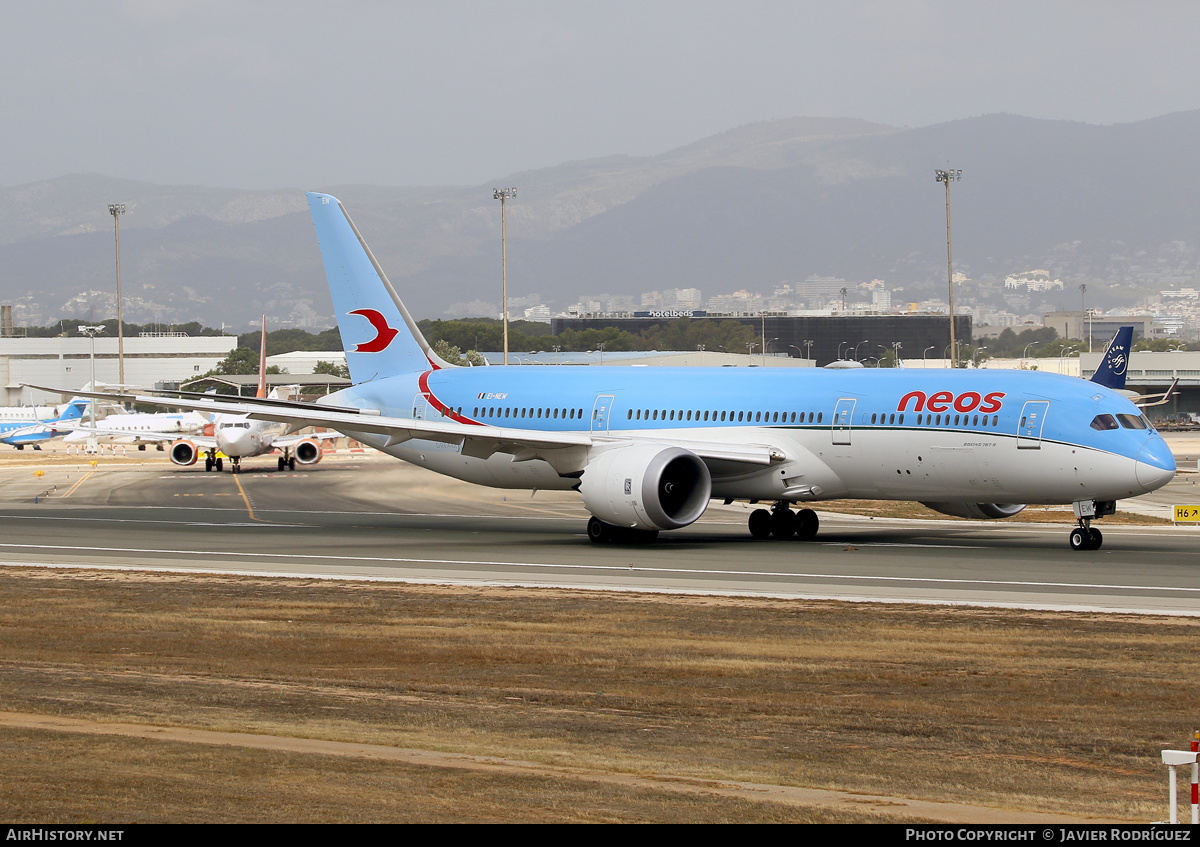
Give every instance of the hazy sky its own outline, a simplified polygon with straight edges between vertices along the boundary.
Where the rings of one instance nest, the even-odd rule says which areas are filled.
[[[898,126],[918,126],[995,112],[1108,124],[1200,108],[1200,4],[1193,0],[993,2],[921,0],[685,0],[497,0],[317,2],[313,0],[0,0],[0,127],[0,185],[15,185],[82,171],[163,183],[250,188],[316,188],[348,183],[431,185],[488,183],[522,170],[612,154],[652,155],[749,122],[800,115],[855,117]]]

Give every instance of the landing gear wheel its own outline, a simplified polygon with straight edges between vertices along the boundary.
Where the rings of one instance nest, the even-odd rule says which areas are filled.
[[[1091,532],[1085,528],[1079,527],[1071,532],[1069,539],[1071,549],[1078,551],[1078,550],[1093,549],[1090,547],[1091,537]]]
[[[1101,531],[1095,528],[1090,528],[1089,532],[1091,537],[1090,543],[1088,549],[1097,550],[1102,546],[1103,538]]]
[[[295,457],[290,457],[286,463],[289,471],[295,471]]]
[[[218,472],[223,471],[223,459],[217,458],[215,461],[215,467]]]
[[[772,528],[771,513],[764,509],[756,509],[750,514],[748,522],[749,531],[753,537],[760,539],[766,539],[770,537]]]
[[[206,457],[205,460],[205,471],[210,473],[213,469],[214,463],[213,459]]]
[[[589,520],[587,526],[587,531],[589,539],[594,543],[603,543],[609,541],[612,535],[611,531],[612,527],[593,516]]]
[[[770,529],[772,538],[782,540],[789,539],[795,535],[797,526],[796,515],[789,509],[783,508],[772,511]]]
[[[819,526],[819,519],[815,511],[808,509],[802,509],[796,513],[796,537],[801,540],[811,540],[817,533]]]
[[[277,470],[282,472],[285,468],[286,464],[285,460],[280,456],[277,461]]]

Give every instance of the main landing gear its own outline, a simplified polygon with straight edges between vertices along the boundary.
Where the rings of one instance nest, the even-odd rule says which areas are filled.
[[[215,451],[211,451],[206,454],[205,461],[205,472],[212,472],[214,469],[220,473],[223,469],[223,459],[216,456]]]
[[[295,470],[295,456],[288,456],[285,452],[285,455],[277,459],[277,467],[278,471],[288,470],[293,471]]]
[[[755,538],[791,539],[809,540],[816,536],[819,526],[818,515],[813,510],[805,508],[792,513],[789,501],[777,501],[770,511],[763,509],[756,509],[749,515],[748,526],[751,533]]]
[[[1103,545],[1103,535],[1099,529],[1090,527],[1092,520],[1116,513],[1116,505],[1114,501],[1097,501],[1087,500],[1073,502],[1073,511],[1079,525],[1071,533],[1069,537],[1069,543],[1072,550],[1097,550]]]

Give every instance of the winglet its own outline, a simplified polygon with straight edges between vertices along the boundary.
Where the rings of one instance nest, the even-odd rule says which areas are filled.
[[[420,331],[360,233],[337,198],[321,193],[307,193],[308,199],[351,376],[356,383],[376,378],[453,367],[438,357]]]
[[[1122,326],[1117,331],[1109,345],[1101,362],[1091,380],[1100,385],[1115,390],[1121,390],[1125,388],[1130,351],[1132,344],[1133,326]]]

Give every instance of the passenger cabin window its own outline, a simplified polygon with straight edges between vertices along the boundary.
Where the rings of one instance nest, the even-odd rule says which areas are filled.
[[[1098,431],[1114,430],[1119,428],[1117,421],[1111,414],[1102,414],[1096,416],[1091,423],[1091,428]]]

